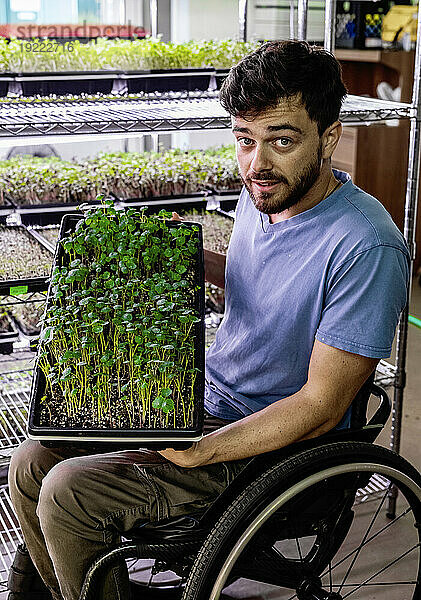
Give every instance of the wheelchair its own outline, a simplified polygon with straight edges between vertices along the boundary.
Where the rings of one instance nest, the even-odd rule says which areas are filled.
[[[352,404],[351,429],[332,431],[322,436],[293,444],[285,448],[253,457],[214,503],[202,513],[141,526],[123,534],[125,541],[96,559],[86,574],[80,600],[95,599],[95,587],[105,569],[109,569],[123,559],[155,559],[153,574],[171,571],[174,576],[165,584],[138,586],[132,600],[154,598],[193,600],[214,600],[234,598],[257,598],[256,585],[265,586],[265,598],[280,600],[339,600],[347,598],[363,600],[390,598],[405,600],[421,600],[421,476],[403,457],[373,443],[389,417],[391,406],[387,393],[374,383],[374,373],[362,387]],[[394,515],[389,512],[387,500],[393,495],[397,500]],[[378,399],[376,409],[368,411],[369,397]],[[368,421],[366,414],[375,412]]]

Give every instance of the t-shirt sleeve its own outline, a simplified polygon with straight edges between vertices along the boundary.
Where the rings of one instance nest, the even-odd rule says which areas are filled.
[[[346,261],[335,270],[328,281],[327,286],[324,307],[316,334],[316,339],[330,346],[367,357],[378,358],[389,358],[396,328],[401,312],[406,304],[409,273],[409,260],[407,255],[401,250],[392,246],[380,245],[364,251]]]

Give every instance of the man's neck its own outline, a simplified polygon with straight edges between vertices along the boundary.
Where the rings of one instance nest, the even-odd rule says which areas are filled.
[[[296,204],[290,208],[280,213],[269,214],[269,223],[275,223],[286,220],[310,209],[317,205],[334,191],[338,186],[339,181],[335,178],[331,169],[329,171],[326,175],[321,174],[321,175],[306,195]]]

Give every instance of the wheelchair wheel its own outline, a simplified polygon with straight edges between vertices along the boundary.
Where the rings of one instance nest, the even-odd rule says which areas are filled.
[[[270,468],[244,490],[218,521],[199,552],[186,584],[183,600],[211,600],[255,597],[252,591],[256,581],[278,587],[266,596],[282,600],[338,600],[348,598],[362,600],[393,598],[397,600],[419,600],[421,596],[420,541],[421,533],[421,476],[404,458],[386,449],[366,443],[343,442],[331,444],[301,452]],[[396,516],[387,515],[387,501],[392,488],[399,491]],[[247,594],[237,592],[240,587]]]

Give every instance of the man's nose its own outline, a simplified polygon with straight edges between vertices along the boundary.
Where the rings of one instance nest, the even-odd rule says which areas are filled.
[[[273,166],[270,159],[268,151],[262,146],[257,145],[255,148],[254,154],[250,165],[250,169],[256,173],[264,171],[270,171]]]

